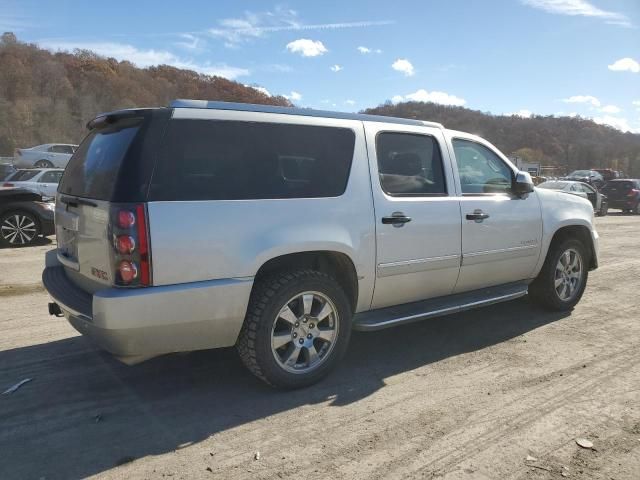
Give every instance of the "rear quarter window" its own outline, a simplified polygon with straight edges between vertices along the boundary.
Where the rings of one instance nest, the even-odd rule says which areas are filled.
[[[335,197],[345,192],[354,151],[355,135],[352,130],[344,128],[251,122],[179,119],[170,121],[158,157],[158,163],[151,182],[149,200],[225,200]]]

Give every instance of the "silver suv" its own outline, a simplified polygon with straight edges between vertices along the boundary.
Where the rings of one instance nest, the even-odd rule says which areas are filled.
[[[593,224],[593,209],[588,200],[554,191],[535,189],[528,174],[518,171],[501,152],[485,140],[432,122],[276,107],[178,99],[168,108],[123,110],[99,116],[88,124],[90,131],[70,161],[57,193],[56,218],[58,249],[48,254],[42,280],[54,301],[49,306],[50,314],[66,317],[75,328],[128,364],[170,352],[236,346],[244,363],[255,375],[274,386],[293,388],[317,382],[340,362],[353,330],[375,330],[517,298],[528,294],[534,302],[554,310],[569,310],[581,299],[589,271],[597,267],[598,237]]]

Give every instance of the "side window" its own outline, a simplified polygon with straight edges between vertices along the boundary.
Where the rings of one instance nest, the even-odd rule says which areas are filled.
[[[158,167],[154,173],[149,198],[155,200],[229,200],[337,197],[345,192],[354,153],[355,133],[347,128],[252,122],[183,119],[170,121]]]
[[[513,177],[513,172],[504,162],[504,161],[488,148],[478,143],[468,140],[454,139],[453,143],[463,194],[488,194],[507,193],[511,188]]]
[[[570,191],[578,191],[578,189],[576,185],[577,184],[571,184],[570,187]]]
[[[376,147],[380,182],[383,190],[388,194],[394,196],[441,196],[447,193],[444,177],[441,152],[436,140],[432,136],[405,133],[383,132],[378,135]]]
[[[40,183],[59,183],[60,180],[63,172],[59,171],[47,171],[42,175],[38,181]]]

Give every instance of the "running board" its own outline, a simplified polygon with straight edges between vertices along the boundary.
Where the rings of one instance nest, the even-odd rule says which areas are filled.
[[[353,329],[360,331],[373,331],[395,326],[464,311],[480,307],[515,299],[526,295],[528,290],[528,282],[518,282],[438,298],[368,311],[355,314],[353,321]]]

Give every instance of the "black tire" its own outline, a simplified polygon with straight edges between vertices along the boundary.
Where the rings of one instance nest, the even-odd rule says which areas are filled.
[[[54,164],[51,161],[42,159],[43,160],[38,160],[34,165],[34,167],[39,168],[54,168]]]
[[[542,268],[535,280],[529,285],[529,296],[533,302],[548,310],[555,311],[571,311],[580,300],[587,285],[589,262],[590,260],[587,247],[580,241],[576,239],[569,239],[565,239],[552,243]],[[576,290],[575,294],[568,300],[561,299],[555,287],[556,275],[556,267],[562,255],[570,249],[578,252],[581,258],[581,264],[582,266],[580,283]]]
[[[258,281],[252,292],[245,320],[236,345],[242,361],[253,374],[270,385],[287,389],[301,388],[315,383],[324,377],[337,366],[346,351],[351,333],[352,311],[348,298],[336,280],[327,274],[311,270],[300,270],[275,274]],[[305,292],[318,292],[328,298],[335,307],[338,319],[335,343],[316,368],[308,372],[292,373],[279,364],[272,349],[271,340],[274,327],[282,308],[289,304],[289,300]]]
[[[34,214],[23,210],[13,210],[15,211],[5,212],[0,218],[0,246],[7,247],[22,247],[32,245],[37,239],[41,233],[41,228],[40,223]],[[17,223],[21,224],[23,230],[20,232],[16,232],[12,229]],[[33,223],[33,227],[29,226]]]

